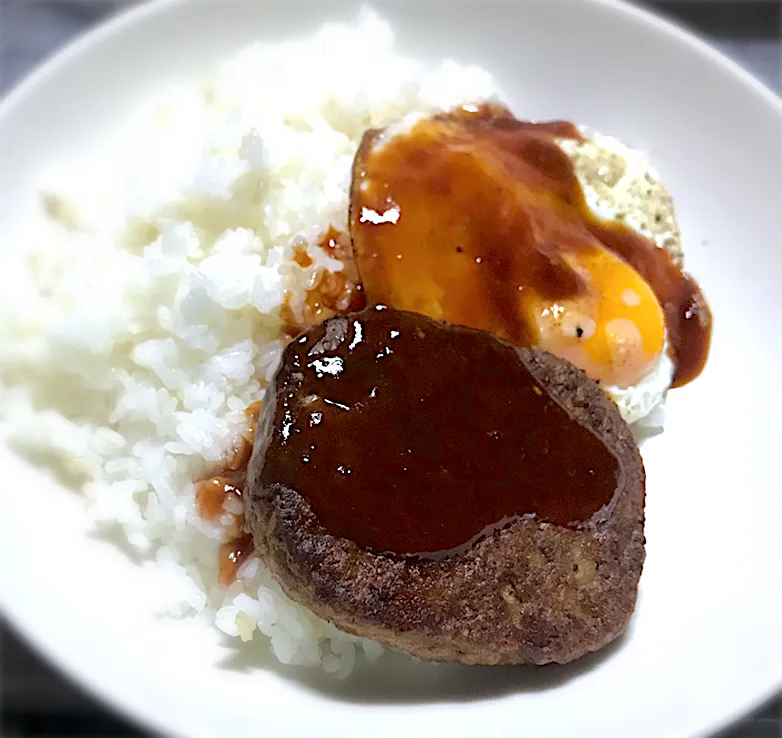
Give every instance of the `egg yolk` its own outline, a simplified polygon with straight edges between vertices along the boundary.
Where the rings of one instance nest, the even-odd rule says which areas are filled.
[[[539,331],[537,347],[565,358],[605,385],[623,387],[634,385],[651,369],[665,346],[665,319],[663,311],[651,288],[631,266],[609,251],[596,248],[566,255],[566,259],[585,281],[587,288],[586,293],[574,299],[545,301],[535,297],[527,309],[532,311]]]

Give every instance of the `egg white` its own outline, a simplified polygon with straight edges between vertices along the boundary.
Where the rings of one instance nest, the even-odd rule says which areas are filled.
[[[634,385],[625,388],[613,386],[602,386],[605,393],[616,403],[623,418],[629,424],[640,422],[649,416],[653,410],[662,404],[673,379],[674,364],[664,349],[648,373]]]
[[[588,140],[581,142],[565,139],[558,140],[559,146],[572,160],[588,206],[596,216],[604,220],[620,221],[653,241],[657,247],[666,249],[676,264],[681,264],[680,234],[676,222],[672,200],[647,157],[642,153],[626,146],[617,139],[581,129]],[[668,344],[666,336],[665,347],[648,373],[634,385],[627,387],[603,386],[604,390],[617,405],[624,420],[630,424],[642,424],[650,418],[655,408],[661,407],[673,379],[674,365],[667,352]]]

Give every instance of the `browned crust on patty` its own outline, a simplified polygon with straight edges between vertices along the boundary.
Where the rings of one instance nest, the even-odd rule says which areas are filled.
[[[618,456],[624,469],[624,481],[611,504],[578,531],[522,518],[481,541],[467,551],[440,562],[397,559],[370,553],[348,540],[330,535],[316,519],[306,498],[279,483],[260,490],[263,453],[253,454],[245,497],[246,516],[259,554],[289,597],[344,630],[427,660],[456,661],[468,664],[525,664],[565,663],[608,644],[624,631],[633,611],[644,558],[644,469],[635,441],[614,404],[582,371],[548,353],[516,348],[523,361],[545,388],[583,424],[593,429]],[[264,404],[268,408],[275,402],[273,383]],[[273,413],[266,413],[258,429],[259,439],[265,422],[272,422]]]

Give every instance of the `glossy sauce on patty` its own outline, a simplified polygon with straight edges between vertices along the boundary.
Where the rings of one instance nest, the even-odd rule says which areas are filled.
[[[484,332],[439,323],[424,316],[378,306],[313,327],[289,344],[260,417],[253,464],[260,460],[258,479],[262,497],[286,487],[304,496],[325,530],[376,553],[436,559],[458,552],[510,521],[526,516],[561,526],[578,527],[611,503],[623,483],[623,469],[615,453],[593,431],[575,420],[535,377],[516,348]],[[576,371],[562,361],[564,371]]]

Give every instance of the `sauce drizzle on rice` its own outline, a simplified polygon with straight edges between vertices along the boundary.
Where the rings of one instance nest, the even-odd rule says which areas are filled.
[[[330,225],[317,244],[329,257],[341,262],[343,266],[342,270],[334,272],[320,269],[315,272],[313,280],[307,290],[303,306],[297,311],[293,305],[290,292],[286,294],[281,310],[284,336],[290,339],[317,323],[339,314],[361,310],[366,306],[366,300],[353,255],[349,234]],[[297,244],[293,252],[293,261],[304,269],[312,265],[312,260],[303,247]]]
[[[246,482],[247,468],[252,452],[255,431],[262,403],[258,401],[248,406],[245,412],[248,420],[247,429],[228,457],[215,466],[207,476],[196,483],[196,507],[201,518],[210,521],[219,521],[225,528],[227,539],[220,547],[218,555],[219,583],[227,587],[235,580],[242,565],[252,556],[254,549],[251,536],[246,533],[242,498]],[[323,269],[317,270],[298,316],[292,305],[290,293],[286,294],[281,310],[283,339],[290,340],[308,327],[335,315],[360,310],[366,306],[366,300],[353,257],[349,234],[330,225],[317,244],[331,258],[343,263],[342,271],[333,272]],[[312,266],[313,261],[303,244],[294,244],[292,260],[303,270]]]
[[[247,467],[252,451],[254,435],[262,404],[259,400],[248,406],[245,412],[248,422],[246,429],[228,457],[217,465],[208,476],[197,483],[195,496],[198,513],[203,520],[219,521],[224,525],[228,539],[220,546],[218,557],[219,581],[224,586],[230,585],[235,579],[242,564],[249,559],[253,552],[252,538],[246,533],[242,497],[246,483]]]
[[[219,580],[222,585],[228,586],[235,580],[239,570],[244,563],[248,560],[254,551],[254,547],[251,534],[246,534],[238,538],[233,539],[221,545],[218,558],[219,568]]]

